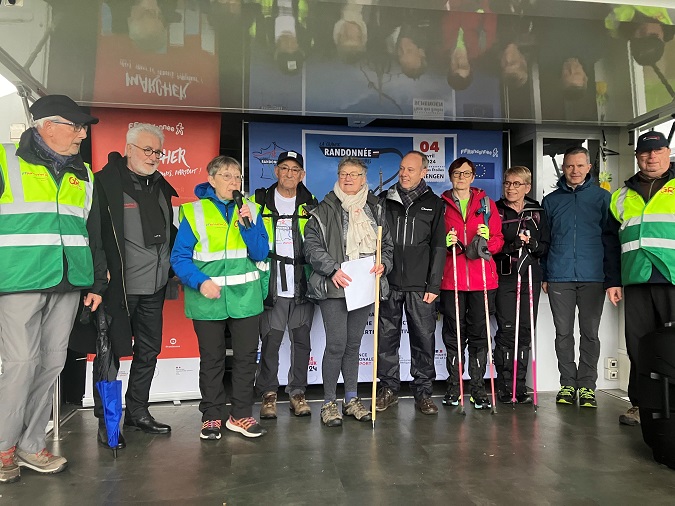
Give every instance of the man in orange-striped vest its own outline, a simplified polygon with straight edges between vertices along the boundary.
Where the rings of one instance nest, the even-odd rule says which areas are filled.
[[[79,154],[81,142],[87,137],[88,125],[97,123],[98,119],[86,113],[71,99],[61,94],[41,97],[30,108],[35,125],[23,134],[18,145],[0,145],[0,263],[3,267],[0,283],[0,483],[18,481],[21,466],[46,474],[55,474],[66,468],[67,460],[48,451],[45,442],[45,430],[51,414],[53,385],[64,366],[69,336],[78,308],[80,290],[89,290],[84,302],[96,311],[106,284],[106,265],[100,242],[100,218],[94,194],[93,173]]]

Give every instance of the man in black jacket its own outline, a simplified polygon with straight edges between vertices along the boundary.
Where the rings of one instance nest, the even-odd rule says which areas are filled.
[[[401,161],[398,182],[380,197],[384,201],[387,219],[394,243],[394,266],[387,276],[392,291],[389,299],[381,303],[379,322],[378,375],[381,387],[377,393],[376,408],[380,412],[399,402],[397,395],[400,388],[399,354],[404,304],[410,341],[412,382],[411,389],[416,401],[416,407],[424,414],[436,414],[438,409],[431,399],[435,368],[434,360],[435,348],[436,308],[434,302],[440,292],[440,287],[446,255],[443,207],[441,199],[433,193],[424,180],[428,166],[428,159],[422,152],[410,151]]]
[[[298,152],[288,151],[280,154],[274,170],[278,181],[269,188],[256,190],[254,201],[263,208],[262,213],[272,244],[269,255],[271,261],[269,290],[260,324],[262,344],[260,366],[256,381],[256,388],[262,397],[261,418],[272,419],[277,417],[276,407],[278,383],[279,351],[285,331],[288,326],[291,343],[291,361],[286,390],[290,397],[290,409],[297,416],[308,416],[312,413],[305,397],[309,359],[311,350],[310,335],[315,305],[306,299],[307,283],[306,264],[303,253],[304,228],[309,216],[305,211],[306,205],[317,205],[317,200],[302,182],[305,175],[303,156]]]
[[[164,138],[162,131],[153,125],[140,123],[130,128],[126,136],[125,157],[116,152],[110,153],[108,163],[96,176],[95,184],[100,196],[102,238],[110,275],[109,286],[104,298],[105,309],[112,317],[109,333],[115,358],[115,367],[119,369],[119,357],[133,355],[126,396],[125,426],[153,434],[168,434],[171,426],[156,421],[148,411],[150,388],[162,342],[162,313],[170,267],[169,258],[175,234],[171,198],[179,195],[157,170],[163,154],[162,149]],[[95,416],[99,419],[98,442],[107,447],[107,439],[100,397],[94,387]],[[120,436],[118,448],[125,447],[125,440]]]

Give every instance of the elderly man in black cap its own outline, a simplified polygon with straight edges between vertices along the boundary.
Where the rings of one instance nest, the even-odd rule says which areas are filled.
[[[637,138],[636,157],[639,171],[625,182],[624,186],[613,194],[610,207],[611,212],[620,224],[619,237],[621,244],[621,272],[625,304],[625,330],[626,346],[631,365],[628,389],[631,408],[619,417],[619,423],[627,425],[640,425],[638,390],[638,348],[641,337],[663,327],[664,323],[675,321],[675,273],[672,267],[675,263],[675,249],[671,240],[675,235],[675,224],[672,219],[675,214],[675,165],[670,160],[671,151],[668,140],[661,132],[649,131]]]
[[[255,386],[262,397],[261,419],[277,418],[276,400],[279,383],[278,378],[279,352],[285,330],[288,326],[291,343],[291,361],[286,390],[290,397],[290,409],[297,416],[309,416],[311,412],[305,397],[309,361],[311,349],[310,336],[314,310],[314,306],[306,297],[307,284],[306,263],[303,253],[304,228],[309,216],[305,210],[306,206],[317,205],[317,200],[302,182],[305,175],[303,156],[298,152],[288,151],[280,154],[274,170],[278,181],[270,187],[256,190],[254,200],[263,207],[262,215],[272,244],[269,255],[271,262],[269,290],[260,324],[262,344],[260,364]]]
[[[94,193],[93,174],[79,154],[81,142],[86,138],[89,125],[97,123],[98,119],[86,113],[67,96],[51,95],[37,100],[30,109],[35,125],[22,135],[18,147],[10,144],[0,145],[0,264],[4,266],[0,282],[0,356],[2,371],[0,375],[0,483],[18,481],[21,466],[46,474],[58,473],[66,468],[67,460],[46,450],[45,431],[51,413],[53,384],[64,366],[69,335],[75,319],[81,290],[89,290],[84,302],[96,311],[106,285],[105,260],[100,243],[100,219]]]

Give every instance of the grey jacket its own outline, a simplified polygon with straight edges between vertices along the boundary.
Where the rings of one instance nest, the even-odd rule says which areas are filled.
[[[318,206],[308,210],[311,216],[305,228],[304,253],[306,259],[313,268],[313,272],[308,281],[307,297],[314,300],[323,300],[329,298],[344,298],[344,289],[335,287],[330,278],[340,267],[341,263],[345,260],[345,246],[341,202],[332,190]],[[389,295],[389,287],[386,274],[391,271],[393,264],[393,243],[381,204],[375,194],[369,193],[366,202],[375,218],[376,224],[383,226],[381,260],[385,267],[385,271],[381,278],[380,292],[381,300],[385,300]]]

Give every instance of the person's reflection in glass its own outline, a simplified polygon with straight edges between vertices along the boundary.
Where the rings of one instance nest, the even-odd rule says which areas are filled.
[[[354,3],[354,0],[348,0],[347,4],[343,7],[340,18],[335,24],[333,28],[333,39],[338,57],[342,61],[346,63],[355,63],[361,60],[366,52],[366,47],[368,40],[368,30],[363,15],[363,6]]]

